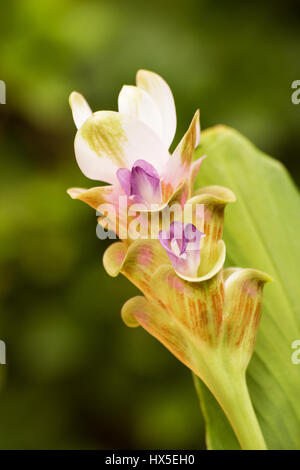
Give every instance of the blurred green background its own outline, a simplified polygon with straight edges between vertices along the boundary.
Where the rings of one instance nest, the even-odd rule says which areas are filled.
[[[93,186],[81,173],[76,164],[73,149],[75,130],[68,105],[68,95],[74,89],[84,94],[94,110],[116,109],[118,92],[124,83],[133,84],[136,69],[145,68],[159,72],[170,84],[176,100],[178,119],[177,140],[185,130],[196,108],[200,106],[202,128],[222,123],[235,127],[262,149],[285,163],[298,182],[300,174],[300,146],[299,123],[300,107],[291,103],[291,82],[300,78],[300,21],[295,2],[211,2],[207,0],[166,1],[34,0],[11,0],[2,7],[0,37],[0,77],[7,85],[7,105],[0,105],[1,172],[0,199],[0,338],[7,343],[7,365],[0,367],[2,386],[0,397],[0,448],[204,448],[204,427],[189,372],[149,335],[140,329],[131,330],[125,327],[120,318],[121,305],[137,291],[124,278],[108,278],[101,264],[102,254],[108,244],[95,238],[96,218],[94,212],[82,203],[73,201],[65,194],[69,186]]]

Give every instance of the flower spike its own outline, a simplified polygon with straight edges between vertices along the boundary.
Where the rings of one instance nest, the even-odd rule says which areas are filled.
[[[158,75],[142,69],[137,73],[136,86],[123,86],[118,99],[119,112],[107,111],[92,112],[84,97],[74,91],[69,98],[77,131],[75,142],[75,154],[79,167],[88,178],[105,182],[107,186],[98,186],[89,189],[73,188],[68,190],[69,195],[86,203],[99,212],[98,224],[109,230],[114,223],[114,231],[121,240],[109,246],[103,255],[103,265],[109,275],[115,277],[122,272],[143,294],[127,301],[121,311],[124,322],[131,327],[141,326],[158,340],[207,385],[223,409],[244,449],[266,449],[265,443],[248,394],[245,378],[245,372],[253,352],[261,314],[263,285],[272,279],[266,274],[254,269],[231,268],[223,269],[226,252],[225,244],[222,239],[226,204],[236,201],[235,196],[230,189],[219,186],[209,186],[193,191],[194,181],[205,157],[192,161],[200,136],[199,110],[196,112],[187,131],[171,156],[169,149],[176,131],[176,111],[172,93],[166,82]]]

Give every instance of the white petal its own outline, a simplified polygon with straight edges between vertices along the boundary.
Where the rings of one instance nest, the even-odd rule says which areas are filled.
[[[118,108],[120,113],[127,114],[140,120],[152,128],[155,133],[162,139],[163,135],[162,118],[158,107],[148,93],[142,89],[135,86],[123,86],[118,98]]]
[[[116,175],[118,168],[131,168],[134,162],[140,158],[152,164],[160,175],[164,167],[170,156],[164,145],[156,134],[147,126],[142,122],[130,116],[111,111],[100,111],[93,114],[81,127],[78,131],[75,138],[75,153],[78,164],[82,172],[89,178],[94,180],[103,181],[114,184],[119,184]]]
[[[77,128],[79,129],[83,124],[92,114],[92,112],[86,100],[85,99],[81,94],[76,92],[72,92],[69,98],[69,102],[71,107],[74,121]]]
[[[158,107],[162,116],[163,132],[163,140],[169,149],[169,147],[173,140],[176,130],[176,112],[174,100],[172,93],[168,85],[158,74],[144,70],[138,70],[136,78],[136,82],[138,87],[146,91],[152,98]]]

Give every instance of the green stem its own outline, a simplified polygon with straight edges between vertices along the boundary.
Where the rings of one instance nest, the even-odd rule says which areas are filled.
[[[266,450],[267,448],[255,413],[251,401],[246,383],[245,375],[226,364],[226,368],[218,363],[214,363],[213,374],[207,374],[205,381],[206,384],[217,400],[222,408],[230,423],[243,450]]]

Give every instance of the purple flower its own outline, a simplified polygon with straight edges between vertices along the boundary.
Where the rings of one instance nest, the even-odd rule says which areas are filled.
[[[162,200],[161,183],[159,175],[153,165],[141,159],[135,162],[130,170],[126,168],[121,168],[117,170],[117,177],[122,188],[129,197],[135,202],[144,204],[149,207],[152,204],[160,204]]]
[[[197,229],[192,223],[187,224],[177,221],[171,222],[168,232],[161,230],[159,233],[159,240],[161,244],[166,251],[169,258],[176,272],[180,275],[190,278],[198,278],[198,270],[200,262],[200,242],[204,234]]]

